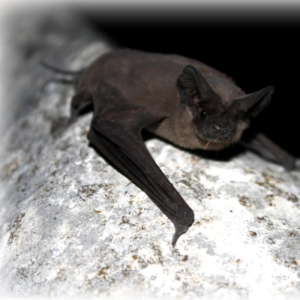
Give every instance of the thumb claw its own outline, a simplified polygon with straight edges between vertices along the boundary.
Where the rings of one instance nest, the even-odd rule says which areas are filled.
[[[179,237],[183,234],[188,230],[189,226],[175,225],[175,232],[173,236],[172,243],[173,248],[174,248],[177,241]]]
[[[181,219],[179,220],[174,220],[172,221],[175,227],[175,232],[173,236],[172,243],[173,249],[179,237],[187,231],[194,221],[194,214],[192,210],[188,206],[188,209],[186,209]]]

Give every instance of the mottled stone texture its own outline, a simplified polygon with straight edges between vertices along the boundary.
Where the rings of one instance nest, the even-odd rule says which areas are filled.
[[[103,34],[95,31],[77,16],[70,13],[64,5],[64,1],[46,0],[0,0],[0,7],[0,105],[0,137],[2,137],[7,127],[21,116],[23,116],[30,111],[38,99],[38,95],[39,89],[46,79],[46,73],[44,69],[38,66],[40,60],[44,60],[60,66],[64,65],[73,58],[72,55],[76,56],[76,52],[81,50],[85,44],[98,39],[109,42],[106,37],[104,38]]]
[[[6,135],[0,170],[1,174],[0,249],[0,280],[2,289],[13,295],[24,296],[114,297],[165,298],[187,299],[195,297],[202,299],[283,299],[288,296],[298,297],[300,290],[299,266],[300,262],[300,175],[299,171],[287,172],[281,167],[264,161],[252,153],[246,152],[226,161],[206,159],[194,153],[189,153],[157,139],[150,139],[146,144],[156,161],[195,213],[195,222],[186,234],[181,237],[173,250],[171,240],[174,229],[172,224],[140,189],[106,163],[89,145],[86,136],[92,114],[87,114],[55,140],[49,134],[50,126],[56,117],[68,115],[70,100],[74,92],[72,87],[49,83],[44,89],[40,88],[52,74],[36,65],[39,58],[47,52],[47,58],[62,67],[76,69],[85,65],[96,56],[110,49],[103,39],[93,42],[93,34],[85,35],[82,29],[73,29],[73,34],[61,31],[61,18],[50,20],[36,20],[20,19],[14,26],[15,38],[24,49],[33,49],[28,59],[21,57],[25,50],[13,48],[17,63],[13,68],[20,81],[15,87],[13,102],[19,104],[15,119]],[[67,27],[78,26],[71,18]],[[43,45],[42,49],[36,49],[36,45]],[[51,25],[42,27],[43,22]]]

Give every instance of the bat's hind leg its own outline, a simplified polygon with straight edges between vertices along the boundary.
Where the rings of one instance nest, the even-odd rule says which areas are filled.
[[[266,159],[277,163],[283,166],[288,170],[294,170],[296,167],[296,159],[290,154],[286,151],[281,148],[264,135],[260,133],[258,133],[252,136],[243,136],[239,143],[245,147],[256,152]]]

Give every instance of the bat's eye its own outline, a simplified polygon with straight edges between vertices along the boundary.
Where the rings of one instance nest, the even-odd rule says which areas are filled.
[[[204,118],[207,114],[208,113],[204,110],[202,110],[201,113],[201,117],[203,117]]]

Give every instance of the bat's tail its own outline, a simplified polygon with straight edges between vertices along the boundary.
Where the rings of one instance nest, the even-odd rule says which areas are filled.
[[[57,73],[64,74],[64,75],[79,76],[86,70],[84,69],[77,71],[64,70],[51,65],[50,65],[44,61],[40,61],[40,65],[41,65],[47,69],[48,69]]]

